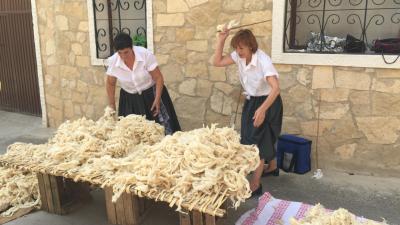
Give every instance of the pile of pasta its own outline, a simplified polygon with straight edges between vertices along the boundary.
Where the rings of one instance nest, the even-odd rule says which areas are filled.
[[[164,130],[162,126],[141,116],[133,115],[116,119],[113,111],[107,108],[103,117],[96,121],[83,118],[72,122],[68,121],[61,125],[54,136],[48,143],[40,145],[21,143],[16,143],[8,147],[6,155],[0,156],[1,163],[20,169],[32,172],[40,172],[73,179],[77,181],[87,181],[100,187],[113,187],[113,201],[117,200],[124,192],[132,193],[154,199],[168,202],[171,206],[176,206],[179,211],[182,207],[199,210],[214,215],[226,199],[230,199],[234,208],[238,207],[251,193],[246,176],[258,166],[259,159],[257,146],[240,145],[238,133],[231,128],[218,128],[214,125],[186,132],[177,132],[172,135],[164,136]]]
[[[23,172],[17,170],[1,167],[0,168],[0,217],[11,217],[14,213],[20,209],[33,207],[40,208],[40,202],[37,179],[35,175],[31,173]]]
[[[291,218],[290,223],[292,225],[345,225],[349,224],[354,225],[387,225],[387,222],[378,222],[362,218],[358,218],[347,210],[342,208],[334,211],[329,211],[324,208],[321,204],[317,204],[308,210],[305,217],[299,220]]]

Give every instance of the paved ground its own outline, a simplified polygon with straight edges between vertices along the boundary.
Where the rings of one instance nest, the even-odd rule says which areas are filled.
[[[20,114],[3,111],[0,110],[0,154],[3,154],[5,152],[8,145],[18,141],[21,142],[25,142],[37,144],[41,143],[46,142],[48,138],[55,130],[42,127],[42,121],[40,117],[37,117]]]
[[[311,180],[311,174],[302,175],[288,174],[281,173],[279,177],[264,178],[263,183],[266,191],[271,192],[274,197],[294,201],[300,201],[313,204],[320,202],[328,208],[335,209],[339,207],[343,207],[358,215],[377,220],[384,218],[391,224],[400,225],[400,179],[390,178],[383,178],[353,175],[325,171],[324,177],[320,180]],[[10,222],[6,225],[85,225],[89,224],[106,225],[107,223],[103,192],[99,189],[92,192],[93,200],[78,210],[66,216],[59,216],[40,211],[32,213],[26,216]],[[54,130],[42,128],[40,118],[0,111],[0,153],[4,153],[7,145],[17,141],[40,143],[46,142],[48,137],[52,134]],[[158,204],[149,213],[143,225],[173,225],[178,224],[178,215],[164,204]],[[220,222],[222,224],[231,225],[246,211],[256,206],[258,199],[249,199],[236,211],[230,208],[228,219]]]

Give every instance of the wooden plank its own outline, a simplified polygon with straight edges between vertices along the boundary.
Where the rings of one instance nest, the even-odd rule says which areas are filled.
[[[60,215],[63,214],[61,203],[61,198],[59,188],[59,182],[56,181],[61,179],[63,178],[50,175],[49,176],[51,186],[51,190],[54,207],[54,211],[55,213]]]
[[[43,178],[45,186],[46,199],[47,199],[48,212],[53,213],[55,213],[53,200],[52,191],[51,187],[50,178],[48,174],[43,174]]]
[[[68,198],[65,187],[64,182],[64,178],[62,177],[58,177],[57,181],[57,185],[59,193],[61,205],[62,208],[64,204],[64,202],[68,202]]]
[[[41,173],[37,173],[37,177],[38,181],[39,190],[41,202],[41,209],[45,211],[48,211],[47,199],[46,197],[45,186],[43,176]]]
[[[116,205],[116,210],[117,224],[121,225],[125,225],[126,224],[126,220],[125,216],[123,200],[122,196],[117,200]]]
[[[201,212],[197,211],[193,211],[192,213],[193,225],[203,225],[203,214]]]
[[[35,207],[30,207],[26,208],[20,209],[13,214],[13,216],[9,217],[1,217],[0,215],[0,224],[4,224],[18,218],[23,216],[27,214],[33,210],[34,210]]]
[[[216,225],[216,221],[215,216],[209,215],[210,214],[205,214],[205,225]]]
[[[145,208],[145,203],[146,199],[143,197],[139,197],[139,213],[141,217],[145,212],[146,211]]]
[[[142,218],[139,211],[139,197],[137,195],[131,194],[131,198],[132,200],[131,205],[132,203],[132,209],[133,217],[136,218],[139,223]]]
[[[191,225],[190,216],[188,213],[184,213],[180,212],[179,215],[180,221],[180,225]]]
[[[104,187],[105,196],[106,208],[108,220],[111,224],[117,224],[116,211],[115,205],[116,204],[112,203],[112,193],[113,195],[112,188],[110,187],[106,187],[105,189]]]
[[[126,225],[134,225],[138,223],[138,217],[135,217],[134,212],[132,201],[133,201],[132,196],[130,193],[123,193],[121,197],[123,201],[125,218],[126,220]]]

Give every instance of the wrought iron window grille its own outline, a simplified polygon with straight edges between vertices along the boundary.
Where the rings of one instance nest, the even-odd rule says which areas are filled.
[[[94,23],[96,46],[96,56],[100,59],[104,59],[110,56],[114,53],[113,44],[113,40],[116,35],[121,32],[127,33],[132,37],[136,35],[142,35],[147,36],[146,33],[147,28],[146,25],[146,0],[92,0],[93,6]]]
[[[366,50],[360,54],[379,54],[372,51],[374,40],[387,38],[400,37],[400,0],[286,0],[285,11],[284,36],[284,52],[302,52],[331,53],[334,51],[326,51],[332,44],[332,39],[326,39],[336,37],[340,39],[346,39],[346,35],[352,35],[366,44]],[[313,50],[308,47],[311,31],[318,35],[320,39],[316,42],[322,46]]]

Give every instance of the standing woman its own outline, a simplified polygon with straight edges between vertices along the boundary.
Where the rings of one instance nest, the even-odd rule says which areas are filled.
[[[229,55],[222,55],[225,41],[229,34],[229,30],[225,29],[219,33],[215,53],[214,66],[221,67],[237,63],[239,72],[241,84],[245,92],[246,98],[242,111],[241,128],[241,144],[256,144],[259,149],[260,157],[260,164],[254,173],[250,183],[250,188],[253,195],[257,195],[262,194],[262,188],[260,180],[263,173],[278,171],[275,158],[276,153],[275,144],[281,131],[282,123],[283,109],[278,80],[279,76],[268,55],[258,48],[256,39],[252,32],[248,29],[240,30],[235,34],[231,41],[232,48],[236,50]],[[264,163],[268,163],[268,168],[264,169]]]
[[[114,47],[117,52],[108,58],[108,64],[106,87],[110,107],[116,110],[115,97],[116,81],[118,80],[121,87],[119,100],[118,113],[119,116],[126,116],[130,114],[145,115],[147,120],[154,120],[158,123],[162,124],[165,128],[165,133],[170,134],[181,130],[171,99],[165,86],[163,76],[160,71],[155,57],[150,51],[142,47],[137,46],[133,46],[131,37],[125,33],[119,33],[114,40]]]

